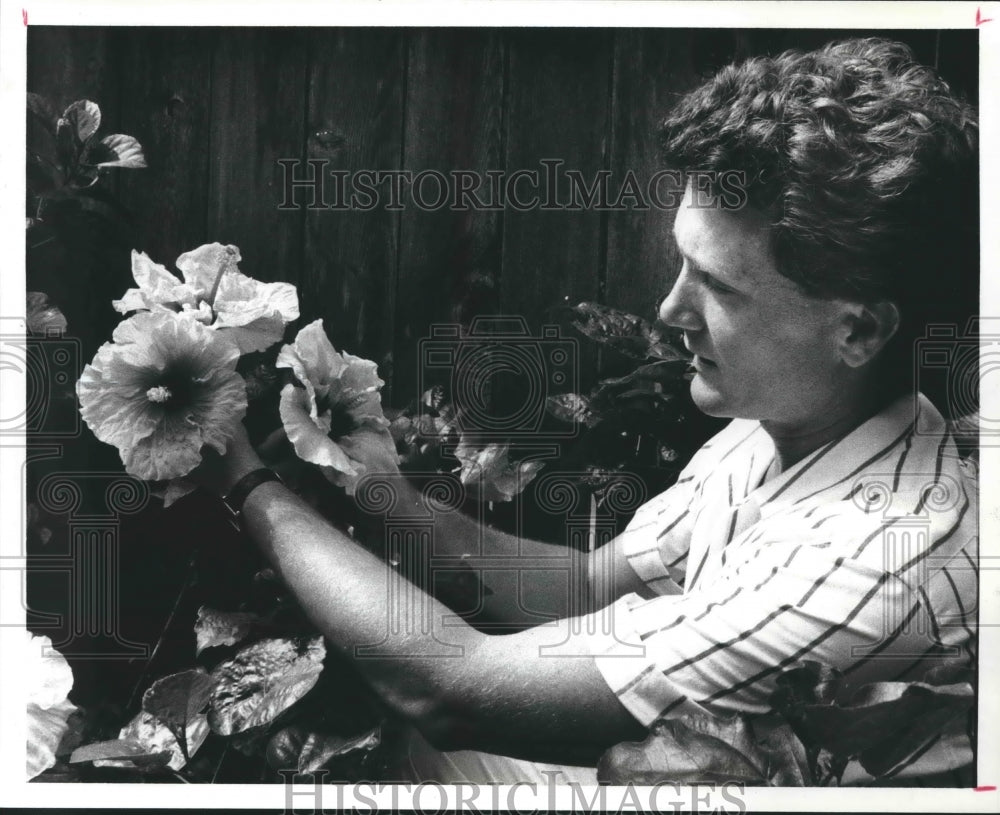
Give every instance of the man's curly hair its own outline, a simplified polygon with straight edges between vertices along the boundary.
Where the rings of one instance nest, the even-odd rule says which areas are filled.
[[[779,271],[812,296],[867,301],[890,300],[899,304],[905,326],[900,338],[919,335],[931,314],[928,304],[941,301],[943,288],[952,287],[958,276],[978,287],[978,126],[974,109],[955,95],[933,70],[918,63],[907,45],[878,38],[840,41],[811,52],[788,51],[776,57],[759,57],[727,66],[680,101],[662,125],[661,138],[667,164],[685,170],[745,171],[748,205],[766,214],[772,225],[772,244]]]

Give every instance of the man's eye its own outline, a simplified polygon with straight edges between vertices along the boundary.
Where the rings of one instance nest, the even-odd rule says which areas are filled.
[[[709,289],[719,293],[732,293],[733,289],[721,283],[715,278],[704,273],[703,277],[705,284]]]

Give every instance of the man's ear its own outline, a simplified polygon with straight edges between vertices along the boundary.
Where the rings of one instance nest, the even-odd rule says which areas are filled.
[[[859,368],[871,361],[885,346],[898,330],[900,323],[900,314],[897,305],[890,301],[881,301],[873,303],[844,303],[843,330],[840,337],[839,352],[844,362],[850,367]]]

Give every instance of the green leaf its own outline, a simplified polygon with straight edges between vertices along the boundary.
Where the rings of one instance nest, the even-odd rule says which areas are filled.
[[[147,167],[141,144],[134,137],[123,134],[114,134],[104,137],[97,145],[92,145],[85,159],[89,163],[99,168],[116,167],[134,169]]]
[[[184,758],[188,759],[188,749],[186,735],[189,724],[208,704],[216,682],[201,669],[185,671],[164,677],[153,683],[143,696],[142,709],[152,715],[168,728],[178,743]]]
[[[200,655],[206,648],[233,645],[243,640],[249,635],[259,618],[256,614],[241,612],[225,612],[203,606],[198,609],[194,630],[196,637],[196,655]]]
[[[724,719],[706,715],[665,719],[655,723],[649,736],[641,743],[631,742],[617,745],[603,755],[598,764],[598,779],[601,784],[622,785],[651,785],[663,782],[683,784],[736,782],[751,785],[767,785],[767,756],[755,743],[745,718],[741,716]]]
[[[221,663],[211,674],[218,682],[212,694],[208,722],[214,732],[227,736],[267,724],[307,693],[316,683],[322,670],[322,662],[326,653],[322,636],[307,640],[279,639],[264,640],[244,648],[231,660]]]
[[[661,330],[642,318],[616,309],[591,302],[582,302],[570,310],[576,315],[573,325],[583,334],[628,356],[638,359],[653,358],[676,361],[685,361],[691,357],[678,340],[668,336]]]
[[[86,143],[97,131],[101,122],[101,111],[97,104],[88,100],[79,100],[71,104],[65,111],[58,124],[59,128],[67,126],[71,128],[73,134],[80,144]]]

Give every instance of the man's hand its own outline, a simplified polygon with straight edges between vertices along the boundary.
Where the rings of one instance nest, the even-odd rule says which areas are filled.
[[[225,454],[219,455],[213,448],[207,447],[203,448],[202,462],[187,478],[202,487],[220,496],[228,494],[239,480],[249,472],[265,466],[251,444],[244,425],[240,422],[234,435],[230,440]]]

